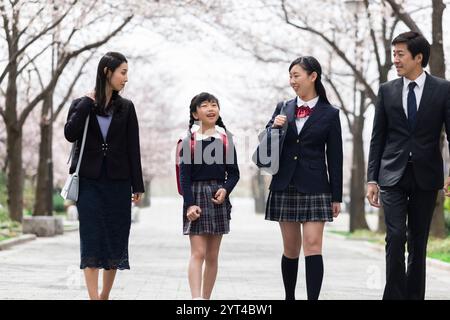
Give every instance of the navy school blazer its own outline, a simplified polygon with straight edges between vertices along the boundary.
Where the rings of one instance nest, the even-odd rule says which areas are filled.
[[[320,99],[317,103],[305,124],[298,135],[295,120],[295,111],[298,99],[294,98],[286,103],[285,112],[287,117],[288,125],[280,140],[282,148],[278,173],[273,175],[270,187],[270,191],[284,191],[290,183],[294,185],[298,192],[310,194],[317,193],[332,193],[332,202],[342,202],[343,174],[343,153],[341,127],[338,109]],[[276,116],[280,114],[283,102],[279,102],[271,118],[266,127],[270,134],[272,125]]]

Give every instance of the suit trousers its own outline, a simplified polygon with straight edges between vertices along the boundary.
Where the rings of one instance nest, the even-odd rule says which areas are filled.
[[[426,249],[431,221],[435,206],[438,190],[422,190],[418,187],[413,170],[413,163],[409,162],[401,179],[396,185],[389,187],[381,187],[380,194],[382,205],[384,209],[386,226],[386,283],[383,298],[389,300],[406,299],[423,300],[425,296],[426,262]],[[405,244],[407,244],[408,255],[407,270],[405,270]]]

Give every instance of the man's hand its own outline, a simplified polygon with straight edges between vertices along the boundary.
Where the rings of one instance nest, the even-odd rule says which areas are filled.
[[[373,207],[380,208],[379,197],[379,188],[377,184],[375,183],[368,183],[367,186],[367,192],[366,196],[369,202]]]
[[[447,177],[446,180],[444,187],[444,192],[446,197],[450,197],[450,193],[449,189],[450,185],[450,177]]]

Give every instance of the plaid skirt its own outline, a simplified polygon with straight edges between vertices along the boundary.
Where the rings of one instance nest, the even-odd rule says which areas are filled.
[[[183,234],[186,235],[214,234],[216,235],[229,233],[230,229],[231,209],[232,207],[228,195],[222,204],[218,205],[211,201],[217,190],[223,186],[216,180],[210,180],[206,181],[194,181],[192,184],[192,190],[195,204],[199,206],[202,210],[198,219],[194,221],[189,221],[186,215],[188,207],[183,205]]]
[[[331,194],[327,193],[306,194],[298,192],[295,186],[289,185],[287,189],[283,191],[271,191],[269,194],[266,207],[265,219],[273,221],[296,222],[323,221],[333,221],[332,209]]]

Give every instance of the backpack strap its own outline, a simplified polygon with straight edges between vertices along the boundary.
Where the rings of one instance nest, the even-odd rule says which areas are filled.
[[[191,163],[194,158],[194,155],[196,143],[196,132],[192,132],[191,134],[190,141],[191,160]]]
[[[228,137],[226,133],[220,133],[220,134],[224,149],[224,164],[228,163],[227,162],[227,157],[229,146],[229,142]]]

